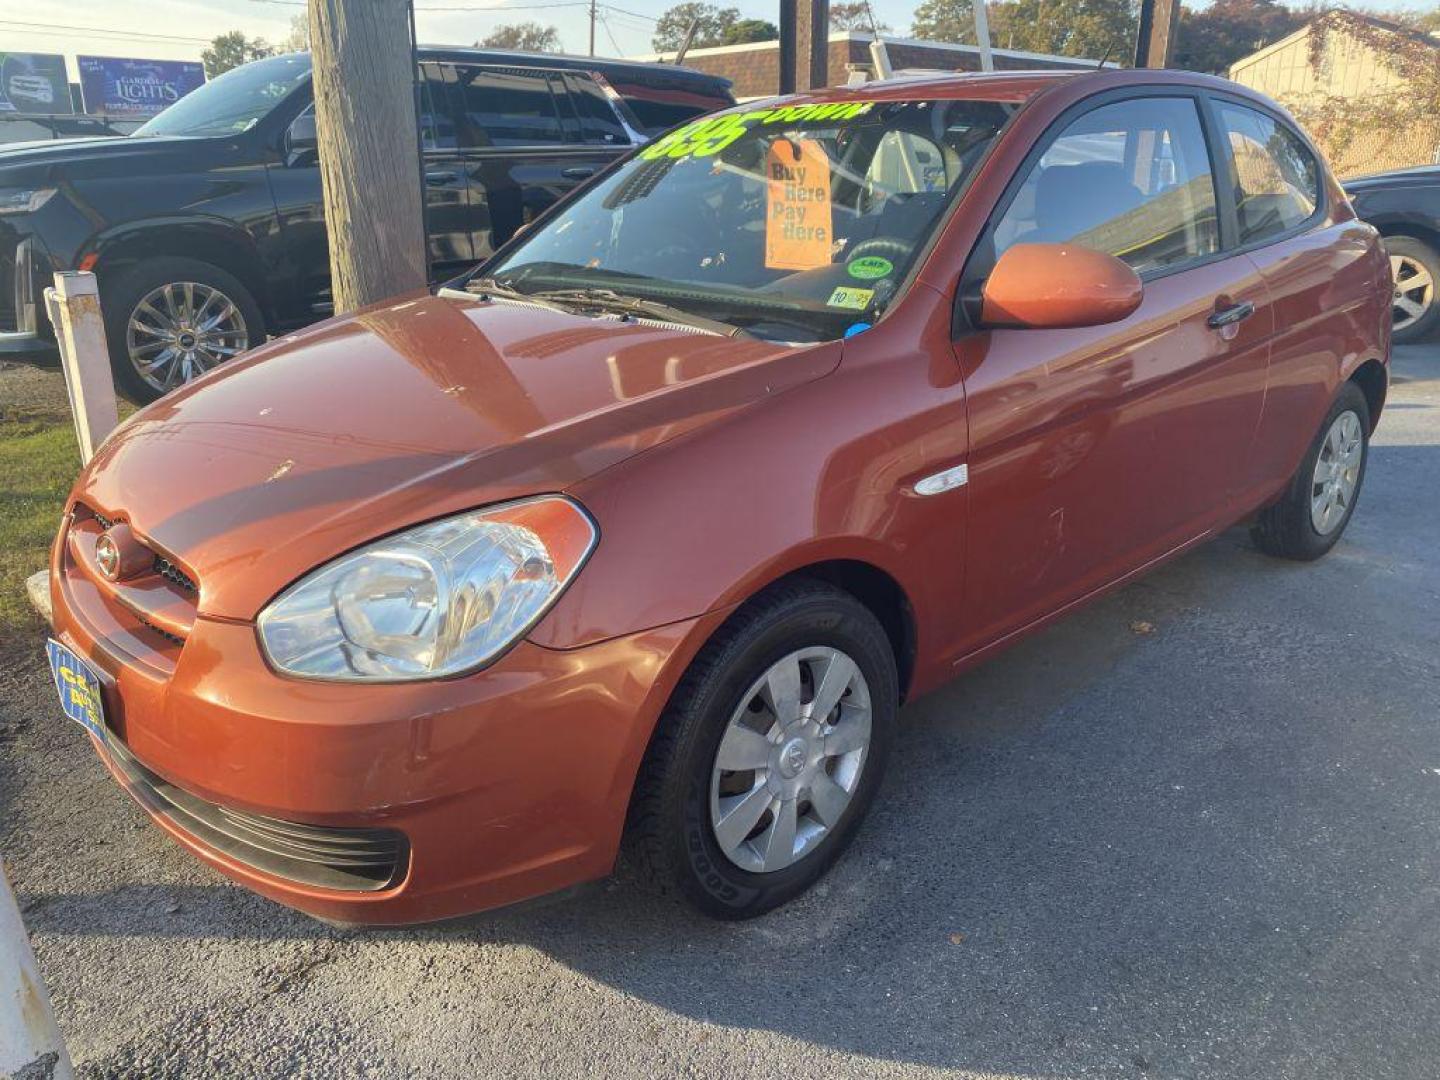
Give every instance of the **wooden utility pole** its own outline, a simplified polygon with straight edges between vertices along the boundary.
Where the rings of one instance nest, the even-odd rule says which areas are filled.
[[[780,0],[779,24],[780,38],[780,66],[778,92],[782,94],[826,87],[829,83],[828,60],[829,0]]]
[[[1179,0],[1141,0],[1133,67],[1158,69],[1167,67],[1172,59],[1177,38],[1181,5]]]
[[[337,314],[427,285],[426,240],[416,110],[416,69],[410,5],[392,0],[309,0],[308,6],[319,160],[328,237],[334,308]]]
[[[589,54],[591,57],[595,56],[596,22],[597,22],[597,0],[590,0],[589,7]]]
[[[781,95],[793,94],[797,88],[796,78],[797,36],[797,0],[779,0],[779,61],[777,87],[777,93]]]

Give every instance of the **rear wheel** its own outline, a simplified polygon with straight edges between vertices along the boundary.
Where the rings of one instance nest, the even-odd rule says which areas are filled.
[[[778,585],[742,608],[701,651],[676,691],[644,761],[632,801],[626,849],[644,876],[665,891],[678,891],[707,914],[738,920],[762,914],[794,897],[818,879],[851,840],[876,791],[889,752],[898,706],[897,673],[890,643],[875,616],[852,596],[822,583],[801,581]]]
[[[103,285],[102,303],[111,362],[119,389],[135,403],[147,403],[265,340],[263,317],[251,293],[237,278],[216,266],[189,258],[168,257],[143,261]]]
[[[1354,511],[1364,479],[1369,444],[1369,411],[1365,396],[1354,383],[1346,383],[1326,416],[1315,439],[1281,500],[1262,511],[1251,532],[1256,545],[1267,554],[1298,560],[1314,560],[1325,554],[1339,541]]]
[[[1440,252],[1424,241],[1408,236],[1391,236],[1384,239],[1392,270],[1392,332],[1395,343],[1407,343],[1428,339],[1440,326]]]

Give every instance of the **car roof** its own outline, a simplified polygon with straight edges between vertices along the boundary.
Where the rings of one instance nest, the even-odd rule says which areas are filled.
[[[1269,99],[1239,84],[1213,76],[1179,70],[1098,68],[1016,70],[1000,72],[943,72],[907,75],[848,86],[835,87],[747,101],[745,107],[764,107],[777,104],[814,103],[857,100],[894,101],[912,100],[919,96],[932,100],[973,99],[1020,103],[1060,85],[1082,83],[1094,93],[1110,88],[1150,86],[1188,86],[1209,89],[1274,105]]]
[[[556,53],[537,53],[512,50],[430,45],[420,45],[417,50],[420,60],[465,63],[481,63],[528,67],[592,71],[608,76],[612,74],[656,86],[684,87],[691,89],[705,88],[727,93],[733,83],[724,77],[681,66]]]

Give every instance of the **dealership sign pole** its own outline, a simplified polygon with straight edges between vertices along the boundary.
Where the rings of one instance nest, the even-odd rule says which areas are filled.
[[[72,1080],[73,1068],[54,1017],[48,994],[40,977],[24,926],[3,865],[0,859],[0,1077],[43,1077],[47,1080]]]
[[[88,463],[101,443],[118,424],[118,408],[95,275],[86,271],[56,272],[53,286],[44,292],[51,323],[55,329],[82,462]]]

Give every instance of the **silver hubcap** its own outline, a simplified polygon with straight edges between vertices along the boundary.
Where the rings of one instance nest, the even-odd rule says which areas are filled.
[[[1358,484],[1364,449],[1360,420],[1355,413],[1347,411],[1339,415],[1329,428],[1317,459],[1312,479],[1311,502],[1312,523],[1318,534],[1327,535],[1340,525],[1353,502]]]
[[[1408,256],[1391,255],[1390,259],[1393,283],[1392,304],[1393,330],[1405,330],[1424,316],[1435,301],[1435,283],[1429,270],[1418,261]]]
[[[245,350],[249,345],[248,330],[243,316],[234,302],[214,287],[196,282],[177,282],[163,285],[147,294],[134,309],[127,325],[127,351],[134,369],[149,386],[163,392],[178,386]]]
[[[813,647],[794,652],[772,665],[748,690],[730,719],[716,754],[710,793],[711,824],[716,841],[731,863],[749,872],[773,872],[789,867],[811,852],[838,823],[858,786],[871,737],[871,703],[867,683],[853,659],[832,647]]]

